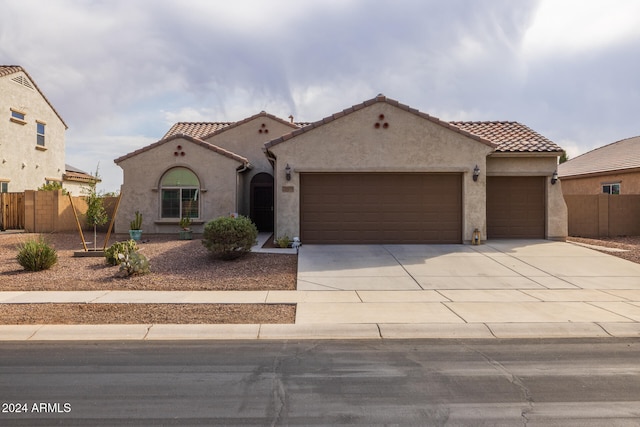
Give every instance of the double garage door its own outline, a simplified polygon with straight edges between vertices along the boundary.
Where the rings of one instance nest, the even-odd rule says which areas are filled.
[[[301,173],[300,212],[302,242],[309,243],[344,244],[461,243],[463,239],[462,232],[462,183],[461,174],[383,173]],[[487,234],[489,239],[508,238],[545,238],[545,182],[543,177],[487,177]]]
[[[460,174],[384,173],[301,173],[300,199],[301,239],[306,243],[378,244],[419,243],[462,243],[462,183]]]

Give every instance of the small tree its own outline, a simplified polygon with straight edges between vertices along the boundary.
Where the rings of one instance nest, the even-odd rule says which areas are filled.
[[[96,185],[99,180],[98,169],[97,167],[94,177],[90,182],[83,190],[88,207],[85,215],[86,215],[87,224],[93,227],[94,233],[94,250],[96,250],[97,232],[97,226],[105,225],[108,220],[108,216],[103,204],[103,197],[97,193]]]

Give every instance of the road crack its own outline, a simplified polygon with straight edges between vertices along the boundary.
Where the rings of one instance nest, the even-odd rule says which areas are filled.
[[[466,348],[481,356],[484,360],[501,374],[508,381],[519,389],[527,406],[521,412],[522,421],[524,426],[527,426],[529,421],[528,415],[533,409],[535,402],[530,390],[518,376],[511,372],[502,364],[481,351],[465,345]]]

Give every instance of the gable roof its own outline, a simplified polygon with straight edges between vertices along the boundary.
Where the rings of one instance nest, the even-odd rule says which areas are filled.
[[[558,171],[559,177],[566,177],[593,174],[599,174],[611,172],[620,172],[640,168],[640,136],[636,136],[618,141],[595,149],[572,159],[559,165]]]
[[[311,123],[301,128],[265,143],[265,150],[290,139],[303,133],[311,131],[316,128],[322,126],[335,120],[380,102],[386,103],[430,121],[489,146],[494,148],[497,146],[493,142],[481,136],[476,135],[465,130],[422,112],[380,94],[374,98],[353,106],[330,116],[326,117],[321,120]]]
[[[241,163],[249,168],[251,165],[248,159],[217,146],[197,138],[187,135],[181,134],[177,134],[161,140],[113,160],[116,164],[142,153],[153,149],[161,145],[177,139],[183,139],[205,148]]]
[[[163,138],[178,134],[185,134],[202,139],[206,139],[222,132],[239,126],[261,117],[266,117],[291,127],[291,128],[295,129],[299,128],[302,124],[293,123],[279,118],[277,116],[261,111],[261,112],[237,122],[179,122],[173,125],[165,135]]]
[[[63,124],[65,126],[65,130],[69,128],[61,116],[56,110],[51,103],[40,89],[34,80],[23,67],[16,65],[0,65],[0,77],[3,77],[20,72],[23,72],[28,78],[35,88],[51,108]]]
[[[69,164],[65,164],[65,173],[62,178],[67,181],[90,182],[101,182],[102,180],[93,176],[90,174]]]
[[[497,144],[496,152],[513,152],[517,153],[524,152],[555,152],[559,153],[564,152],[562,148],[548,139],[524,125],[517,122],[509,121],[454,122],[450,124],[491,141]]]

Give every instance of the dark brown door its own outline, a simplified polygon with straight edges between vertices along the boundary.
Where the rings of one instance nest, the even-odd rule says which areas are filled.
[[[273,231],[274,217],[274,204],[273,177],[266,173],[259,173],[251,180],[251,210],[251,218],[258,230],[268,232]]]
[[[504,238],[545,238],[545,184],[544,177],[487,177],[487,239]]]
[[[461,176],[456,174],[382,173],[309,173],[301,175],[300,215],[301,219],[301,238],[304,243],[334,243],[365,244],[396,243],[461,243],[462,205]]]

